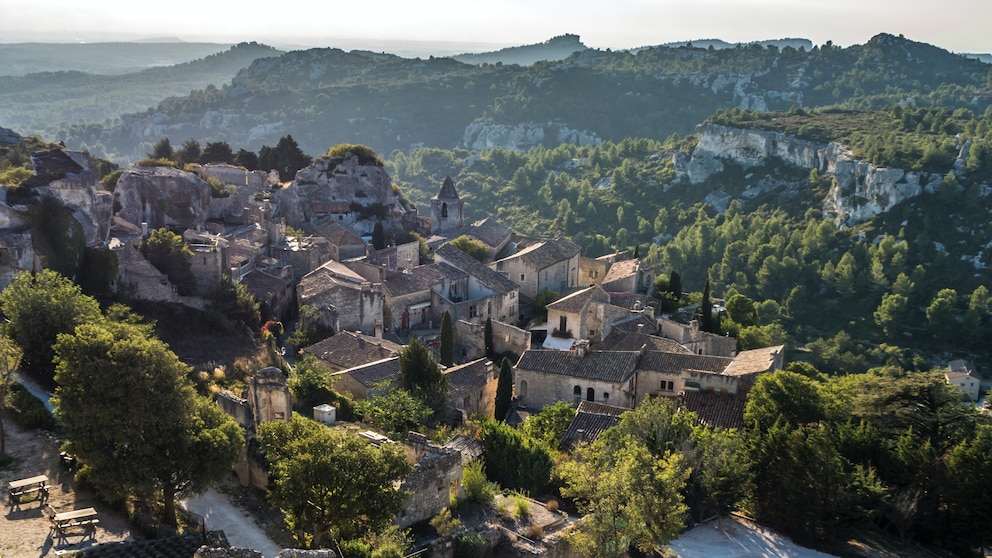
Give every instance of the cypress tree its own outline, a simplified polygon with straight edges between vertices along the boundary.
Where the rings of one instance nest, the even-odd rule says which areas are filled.
[[[494,355],[493,328],[491,318],[487,316],[484,329],[484,339],[485,353],[488,358],[492,359]]]
[[[453,365],[454,339],[452,320],[450,313],[446,310],[442,317],[440,332],[439,345],[440,360],[442,365],[449,367]]]
[[[713,333],[714,331],[714,326],[712,314],[712,302],[710,296],[710,283],[707,278],[702,295],[702,300],[700,308],[700,329],[703,331]]]
[[[512,369],[508,359],[504,357],[501,363],[500,371],[495,399],[495,418],[500,421],[505,421],[506,416],[510,409],[512,404],[513,378]]]
[[[385,241],[385,237],[384,228],[381,221],[377,221],[374,226],[372,234],[372,243],[376,250],[381,250],[386,247]]]

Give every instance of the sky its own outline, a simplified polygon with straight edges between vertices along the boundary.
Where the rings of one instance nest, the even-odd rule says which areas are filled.
[[[492,0],[484,3],[473,0],[371,0],[352,2],[329,0],[241,0],[233,3],[214,0],[173,0],[152,3],[117,0],[0,0],[0,42],[91,42],[173,37],[189,41],[228,43],[252,40],[279,47],[331,47],[388,51],[419,50],[418,55],[481,52],[509,46],[538,43],[565,33],[577,34],[587,47],[621,49],[680,41],[716,38],[735,43],[780,38],[805,38],[817,45],[830,41],[841,46],[864,43],[878,33],[891,33],[960,53],[992,53],[992,4],[987,0],[958,0],[954,2],[911,0]]]

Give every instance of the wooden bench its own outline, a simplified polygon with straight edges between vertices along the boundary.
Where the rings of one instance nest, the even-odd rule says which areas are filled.
[[[59,533],[64,533],[67,529],[75,527],[85,527],[92,530],[99,522],[96,510],[92,508],[85,508],[56,514],[52,521]]]
[[[59,526],[60,529],[64,529],[81,526],[92,527],[99,523],[99,519],[94,518],[92,519],[84,519],[67,523],[64,523]]]
[[[13,497],[19,497],[38,492],[40,492],[47,496],[49,490],[51,486],[46,485],[40,486],[27,487],[10,491],[10,495]]]
[[[19,503],[21,497],[24,496],[37,493],[41,495],[43,500],[47,498],[50,487],[47,483],[49,479],[44,475],[39,475],[34,477],[12,481],[8,485],[8,491],[11,503]]]

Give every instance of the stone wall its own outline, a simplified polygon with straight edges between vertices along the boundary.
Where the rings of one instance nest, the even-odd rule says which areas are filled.
[[[514,367],[515,393],[521,403],[529,410],[536,411],[560,401],[576,404],[581,400],[587,400],[588,389],[593,388],[594,401],[621,407],[634,408],[634,376],[623,384],[619,384],[561,375],[536,372]],[[574,392],[575,385],[579,387],[580,395],[576,396]],[[607,392],[609,397],[603,397]]]
[[[167,277],[146,260],[138,249],[139,240],[118,243],[114,249],[118,262],[117,290],[129,297],[145,301],[176,303],[199,309],[206,308],[203,298],[180,296],[176,291],[175,287],[169,282]]]
[[[411,432],[404,444],[409,456],[416,461],[415,469],[403,482],[401,489],[408,494],[394,523],[403,528],[431,518],[450,505],[450,495],[454,490],[457,495],[461,491],[462,463],[460,452],[431,444],[423,435]]]

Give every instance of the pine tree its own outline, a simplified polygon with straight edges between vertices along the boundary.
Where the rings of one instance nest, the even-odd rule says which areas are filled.
[[[442,365],[449,367],[453,365],[454,339],[452,320],[450,313],[446,310],[442,317],[440,332],[439,345],[440,360]]]
[[[512,369],[509,360],[504,357],[501,363],[500,371],[495,399],[495,416],[496,420],[505,421],[506,416],[512,405],[513,378]]]

